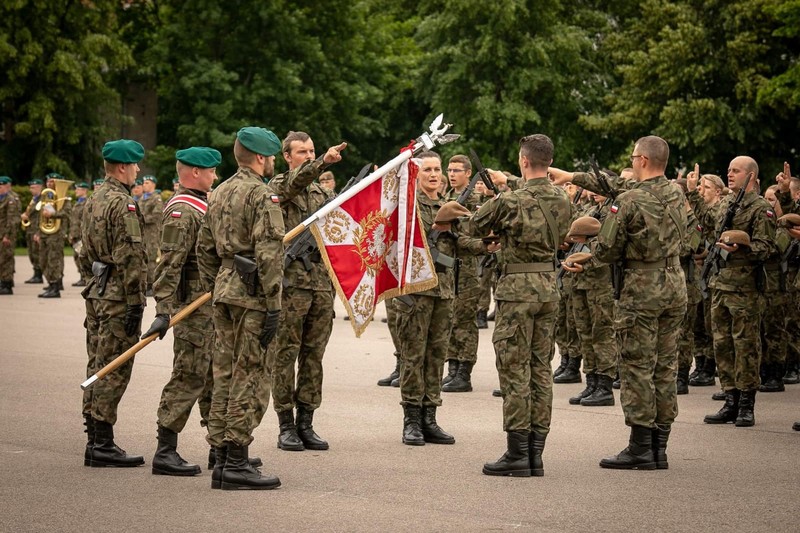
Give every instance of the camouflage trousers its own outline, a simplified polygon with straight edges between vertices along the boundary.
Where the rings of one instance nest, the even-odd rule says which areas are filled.
[[[755,292],[732,292],[717,290],[712,290],[711,314],[713,327],[714,351],[720,380],[723,390],[730,390],[734,389],[747,390],[757,389],[760,384],[760,366],[761,354],[760,325],[764,304],[763,296]]]
[[[787,329],[787,319],[792,317],[791,308],[792,304],[789,292],[771,291],[765,294],[765,309],[761,321],[761,331],[762,363],[773,363],[783,365],[786,360],[789,337]]]
[[[313,411],[320,406],[322,399],[323,367],[322,362],[326,347],[332,332],[333,310],[333,291],[318,291],[288,287],[283,290],[281,301],[282,311],[277,335],[270,350],[274,352],[274,364],[272,368],[273,386],[272,394],[275,412],[290,410],[299,403]],[[298,370],[295,376],[295,364]]]
[[[159,252],[160,242],[159,225],[149,224],[144,226],[143,240],[147,257],[147,285],[149,288],[153,284],[155,277],[155,272]]]
[[[614,323],[614,328],[620,353],[621,402],[627,426],[670,427],[678,413],[676,380],[677,372],[677,341],[686,311],[685,306],[656,310],[632,309],[618,306]]]
[[[479,335],[476,320],[479,293],[476,287],[455,296],[453,303],[453,319],[446,358],[446,360],[455,360],[475,364],[477,360],[477,355]]]
[[[35,233],[29,231],[26,235],[26,242],[29,259],[34,270],[40,270],[40,244],[35,242],[33,236],[34,238]]]
[[[616,373],[617,359],[617,348],[613,333],[613,315],[614,303],[612,290],[610,286],[605,289],[575,289],[572,298],[572,309],[576,332],[579,338],[581,347],[580,351],[583,355],[583,370],[585,374],[594,373],[614,378]]]
[[[499,382],[503,398],[503,431],[535,431],[542,434],[549,433],[552,408],[553,387],[551,363],[554,351],[553,338],[559,303],[555,302],[540,303],[497,301],[496,323],[493,338]]]
[[[397,320],[398,316],[397,311],[397,304],[395,303],[395,299],[390,299],[385,302],[387,317],[387,324],[393,344],[395,357],[400,358],[400,341],[397,328]]]
[[[90,377],[138,341],[138,335],[128,336],[125,333],[124,319],[126,307],[125,302],[93,299],[89,299],[85,301],[86,315],[86,340],[88,359],[86,377]],[[83,415],[115,425],[117,418],[117,408],[130,380],[134,359],[132,358],[102,379],[96,381],[92,387],[83,393]]]
[[[693,358],[696,352],[695,347],[695,327],[698,317],[698,305],[690,302],[687,306],[687,309],[680,327],[680,334],[678,338],[678,369],[690,369],[692,364]]]
[[[215,338],[211,304],[207,303],[173,327],[174,340],[173,345],[174,356],[172,373],[170,379],[163,389],[157,414],[158,425],[179,433],[185,426],[194,404],[198,403],[201,419],[201,426],[206,427],[208,423],[213,383],[212,365],[211,361]],[[203,293],[193,293],[189,300],[199,297]]]
[[[695,354],[703,357],[714,359],[713,338],[711,316],[711,300],[710,296],[701,301],[697,306],[697,310],[695,314],[694,329],[693,334],[694,338]]]
[[[0,281],[12,282],[15,271],[14,246],[13,243],[7,247],[0,242]]]
[[[426,406],[438,406],[442,405],[441,394],[441,381],[452,321],[453,300],[423,295],[411,295],[414,304],[409,305],[395,298],[398,334],[400,342],[401,364],[400,379],[401,405]]]
[[[794,286],[796,272],[789,272],[787,283],[789,289],[789,304],[787,307],[787,319],[786,323],[787,329],[787,343],[786,364],[794,364],[800,362],[800,290]]]
[[[64,237],[60,231],[52,235],[42,235],[40,239],[41,246],[40,255],[40,268],[44,276],[49,283],[57,282],[63,278],[64,266]]]
[[[267,313],[219,302],[213,305],[213,320],[216,336],[212,359],[213,379],[212,398],[208,421],[208,431],[207,440],[210,445],[218,447],[227,441],[244,447],[253,441],[252,432],[259,425],[269,403],[271,380],[267,351],[260,346],[259,339]]]
[[[493,289],[496,283],[496,278],[494,268],[484,268],[478,277],[479,285],[480,286],[477,304],[477,310],[488,312],[491,304]]]
[[[559,301],[556,327],[555,334],[555,340],[561,355],[569,355],[573,357],[578,357],[582,356],[580,342],[575,326],[573,304],[574,281],[571,275],[566,275],[562,278],[563,282],[563,288],[561,292],[561,300]]]

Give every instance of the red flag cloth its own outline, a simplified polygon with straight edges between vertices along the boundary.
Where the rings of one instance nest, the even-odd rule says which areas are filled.
[[[310,226],[331,278],[346,309],[357,338],[364,331],[374,315],[376,305],[384,299],[426,290],[435,287],[438,281],[419,217],[416,204],[416,183],[418,166],[415,160],[408,159]]]

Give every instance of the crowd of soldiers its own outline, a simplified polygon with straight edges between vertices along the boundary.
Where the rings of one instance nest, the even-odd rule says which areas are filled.
[[[630,167],[622,171],[568,172],[552,167],[554,145],[539,133],[520,140],[519,176],[488,170],[492,191],[474,178],[470,158],[459,154],[449,159],[445,184],[441,157],[435,152],[418,153],[417,206],[437,275],[434,287],[387,301],[387,319],[397,358],[394,372],[377,384],[399,387],[404,415],[402,441],[406,445],[454,444],[456,439],[436,422],[443,392],[471,392],[471,371],[477,359],[479,328],[486,328],[491,292],[495,302],[493,341],[508,450],[496,461],[484,464],[484,475],[531,477],[544,475],[542,456],[551,421],[553,383],[580,383],[582,365],[587,387],[568,402],[583,406],[614,406],[613,388],[618,388],[630,436],[626,449],[599,462],[605,468],[648,470],[668,468],[666,447],[677,411],[677,395],[688,393],[688,385],[714,385],[718,373],[724,407],[704,419],[710,424],[754,425],[755,391],[776,392],[799,380],[790,318],[797,305],[800,182],[785,169],[763,199],[758,193],[758,165],[746,155],[732,159],[726,189],[720,177],[693,170],[684,181],[664,177],[670,149],[664,140],[650,135],[636,141]],[[126,139],[108,142],[102,149],[106,176],[87,200],[85,183],[76,186],[76,201],[54,212],[35,210],[37,179],[30,182],[34,197],[24,215],[36,229],[35,216],[72,218],[73,224],[59,236],[74,245],[86,302],[87,376],[91,376],[139,340],[146,295],[156,298],[156,317],[142,337],[163,336],[174,324],[173,371],[159,402],[153,474],[194,477],[202,470],[177,454],[178,438],[196,402],[207,434],[212,489],[271,489],[281,485],[277,476],[260,473],[261,459],[249,456],[249,446],[272,397],[279,424],[278,448],[285,451],[328,450],[329,444],[314,431],[313,418],[322,401],[323,355],[332,331],[334,290],[319,251],[297,259],[284,256],[283,236],[336,195],[329,166],[341,160],[346,143],[331,147],[319,158],[309,134],[291,131],[282,142],[270,130],[249,126],[238,131],[233,151],[239,170],[211,193],[222,154],[213,148],[193,147],[176,151],[176,194],[163,205],[153,177],[137,178],[145,151],[139,143]],[[142,466],[144,457],[125,453],[113,440],[118,405],[130,379],[131,359],[83,393],[83,414],[87,437],[85,466]],[[9,222],[21,211],[8,179],[0,176],[1,290],[13,286],[13,242],[10,275],[6,261]],[[56,295],[63,275],[63,251],[60,266],[32,255],[35,244],[46,250],[45,239],[35,233],[28,239],[36,276],[44,275]],[[211,300],[175,324],[175,315],[208,292]],[[273,178],[275,156],[280,152],[289,168]],[[550,368],[557,344],[562,360],[555,373]]]

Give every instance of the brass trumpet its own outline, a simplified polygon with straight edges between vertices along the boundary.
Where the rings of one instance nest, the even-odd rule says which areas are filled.
[[[34,208],[38,211],[47,210],[51,210],[53,214],[61,210],[63,202],[71,200],[67,195],[68,188],[73,184],[73,181],[60,179],[55,179],[55,189],[46,188],[42,190],[39,201]],[[60,219],[51,218],[40,216],[40,231],[44,234],[49,235],[57,233],[59,231],[61,223]]]

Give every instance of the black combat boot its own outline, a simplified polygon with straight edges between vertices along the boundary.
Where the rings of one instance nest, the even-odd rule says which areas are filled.
[[[44,289],[38,296],[40,298],[51,297],[50,295],[52,294],[54,290],[57,290],[57,287],[52,283],[48,283],[48,284]]]
[[[421,427],[423,438],[426,443],[439,444],[455,444],[455,438],[450,434],[444,431],[438,424],[436,420],[436,406],[422,406],[422,412]]]
[[[496,306],[495,309],[488,313],[487,314],[487,321],[495,321],[496,313]]]
[[[580,404],[582,406],[611,406],[615,405],[615,400],[612,389],[613,380],[610,376],[602,375],[596,375],[596,386],[590,395],[581,399]]]
[[[531,468],[529,435],[529,431],[507,431],[507,450],[497,462],[485,464],[482,471],[485,475],[498,476],[531,477]]]
[[[800,363],[796,362],[786,364],[786,372],[783,378],[784,384],[796,384],[800,383]]]
[[[553,378],[557,377],[565,371],[567,367],[569,360],[569,354],[562,354],[560,357],[560,363],[553,373]]]
[[[209,470],[216,468],[217,461],[216,457],[217,453],[215,447],[210,447],[208,457],[208,462],[207,466]],[[248,451],[248,460],[252,466],[257,468],[261,467],[263,463],[260,457],[250,457]],[[224,460],[220,467],[224,465]]]
[[[87,435],[87,444],[85,449],[84,460],[84,466],[90,466],[91,454],[92,449],[95,443],[95,430],[94,419],[88,415],[84,415],[84,420],[85,430],[84,430]]]
[[[792,427],[793,430],[796,431],[800,431],[800,422],[795,422]]]
[[[319,437],[313,429],[313,415],[314,411],[302,405],[297,405],[297,433],[305,449],[314,450],[328,450],[329,446],[328,442]]]
[[[7,281],[0,281],[0,295],[11,295],[13,294],[12,283]]]
[[[443,386],[445,385],[454,379],[456,375],[458,370],[459,364],[458,360],[454,359],[450,359],[447,361],[448,365],[448,372],[446,376],[442,380],[441,385]]]
[[[89,460],[89,466],[94,467],[134,467],[144,465],[144,460],[142,456],[129,455],[114,443],[113,427],[110,423],[97,420],[95,420],[95,441],[94,445],[91,449]]]
[[[765,378],[760,386],[758,390],[761,392],[781,392],[785,391],[785,388],[783,380],[784,372],[784,364],[780,363],[766,363],[763,365],[765,372]]]
[[[227,458],[221,474],[221,490],[268,490],[278,488],[281,484],[279,478],[271,475],[264,475],[249,463],[247,455],[247,447],[228,442],[227,445]]]
[[[425,440],[423,435],[421,426],[422,422],[421,406],[407,405],[403,405],[404,411],[404,423],[402,440],[404,444],[416,446],[420,446],[425,444]]]
[[[188,463],[178,454],[177,449],[178,434],[174,431],[164,427],[158,426],[158,446],[152,461],[152,473],[156,475],[185,476],[192,476],[201,474],[201,468],[197,465]]]
[[[38,296],[44,298],[60,298],[60,290],[63,290],[63,287],[60,286],[61,280],[53,283],[49,286],[48,290]]]
[[[676,381],[677,389],[677,394],[680,395],[688,394],[689,390],[688,384],[689,380],[689,366],[684,368],[679,368],[677,375]]]
[[[656,469],[652,446],[652,429],[641,426],[631,426],[631,430],[628,447],[617,455],[605,458],[600,461],[601,468],[640,470],[652,470]]]
[[[714,415],[705,415],[704,422],[710,424],[724,424],[736,421],[739,412],[740,392],[738,389],[733,389],[725,392],[726,396],[725,405]]]
[[[756,393],[755,388],[750,390],[744,390],[740,391],[740,397],[738,413],[735,420],[735,427],[749,427],[754,425],[754,408]]]
[[[398,376],[394,379],[391,382],[390,386],[395,388],[399,388],[400,386],[400,377],[398,373]]]
[[[652,447],[657,469],[668,469],[668,460],[666,452],[667,444],[671,429],[670,427],[664,428],[658,427],[652,430]]]
[[[86,281],[82,278],[77,281],[71,284],[74,287],[85,287],[86,285]]]
[[[63,291],[64,289],[63,282],[63,278],[60,278],[57,282],[57,288],[59,291]]]
[[[478,329],[488,329],[487,312],[486,310],[478,310],[476,316],[476,323]]]
[[[612,389],[616,390],[620,390],[621,386],[621,381],[619,373],[617,369],[615,376],[615,377],[612,383]]]
[[[493,397],[502,397],[502,393],[501,389],[493,389],[492,394]]]
[[[547,435],[532,431],[529,435],[529,449],[531,474],[535,477],[540,477],[544,476],[542,457],[543,452]]]
[[[457,372],[455,378],[440,389],[444,392],[472,392],[471,377],[471,373],[474,363],[463,361],[459,363]]]
[[[288,451],[302,451],[305,449],[303,443],[298,434],[294,419],[294,414],[292,408],[278,413],[279,426],[280,432],[278,439],[277,448]]]
[[[582,381],[580,370],[582,359],[581,355],[574,357],[570,357],[566,369],[561,374],[554,378],[554,383],[562,384],[567,383],[581,383]]]
[[[395,353],[396,357],[396,365],[394,369],[390,375],[385,378],[380,379],[377,383],[378,386],[390,386],[395,379],[399,379],[400,369],[400,358]]]
[[[689,380],[695,379],[702,370],[704,368],[706,356],[699,355],[694,357],[695,364],[694,369],[689,375]]]
[[[586,386],[584,390],[578,393],[578,395],[568,399],[570,405],[580,405],[582,400],[593,393],[597,385],[598,377],[596,373],[593,372],[586,374]]]
[[[29,284],[43,284],[44,280],[43,279],[41,270],[35,267],[33,276],[29,279],[24,282],[24,283]]]
[[[715,386],[716,361],[711,357],[706,357],[704,368],[694,379],[690,379],[689,384],[692,386]]]
[[[211,454],[215,455],[212,463],[211,455],[209,457],[209,469],[212,469],[211,484],[211,489],[221,489],[222,473],[225,464],[227,460],[227,446],[225,445],[218,447],[211,447]]]
[[[725,401],[727,397],[727,395],[723,389],[712,394],[711,399],[715,401]]]

